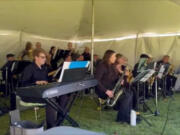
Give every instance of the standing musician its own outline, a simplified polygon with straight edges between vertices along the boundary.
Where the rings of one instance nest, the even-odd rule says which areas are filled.
[[[104,55],[102,62],[97,65],[95,77],[98,81],[98,84],[96,88],[96,94],[97,94],[99,98],[103,99],[112,98],[114,97],[113,89],[115,86],[117,81],[118,81],[120,73],[119,72],[117,67],[119,66],[117,65],[116,67],[115,63],[116,59],[116,53],[112,50],[107,50]],[[120,98],[115,106],[115,109],[119,110],[118,111],[117,121],[126,122],[130,123],[130,111],[132,108],[132,95],[127,94],[123,94],[122,98],[121,96]]]

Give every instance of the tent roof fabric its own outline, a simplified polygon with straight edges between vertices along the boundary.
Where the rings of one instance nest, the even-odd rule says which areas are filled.
[[[22,31],[35,34],[54,38],[65,39],[81,39],[90,38],[91,34],[91,0],[12,0],[0,0],[0,14],[1,18],[0,25],[0,30],[13,30]],[[118,37],[124,35],[140,33],[153,32],[157,33],[178,32],[180,31],[180,6],[176,0],[95,0],[95,37],[105,38],[109,38]]]

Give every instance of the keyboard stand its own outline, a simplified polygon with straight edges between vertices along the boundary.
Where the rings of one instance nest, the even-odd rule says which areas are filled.
[[[62,122],[66,119],[73,127],[79,127],[79,124],[72,118],[68,115],[68,113],[70,110],[77,96],[77,95],[78,94],[74,93],[70,95],[70,101],[69,101],[67,106],[64,110],[56,101],[55,103],[54,98],[48,99],[46,99],[46,103],[49,105],[59,113],[62,117],[62,119],[60,116],[59,120],[58,118],[56,123],[55,126],[60,126]]]

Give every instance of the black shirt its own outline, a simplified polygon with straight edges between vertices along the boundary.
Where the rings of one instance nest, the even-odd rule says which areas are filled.
[[[35,85],[35,82],[38,81],[48,81],[48,71],[46,66],[42,66],[40,69],[35,63],[33,63],[31,64],[25,68],[24,72],[23,70],[22,79],[22,86],[26,86]]]
[[[96,71],[95,77],[98,81],[98,84],[96,88],[96,93],[97,93],[99,97],[104,98],[106,98],[106,96],[105,92],[108,90],[113,90],[114,87],[116,83],[119,78],[119,75],[115,69],[116,68],[112,65],[108,65],[110,66],[106,65],[102,60],[102,62],[98,64]]]
[[[89,53],[84,52],[82,55],[83,55],[85,61],[90,61],[91,59],[91,54]]]

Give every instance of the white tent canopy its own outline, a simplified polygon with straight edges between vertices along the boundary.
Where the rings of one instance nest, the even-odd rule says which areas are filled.
[[[133,65],[136,61],[140,53],[144,52],[149,53],[156,58],[158,58],[164,54],[168,54],[172,57],[172,61],[176,66],[180,60],[178,51],[180,48],[179,42],[180,42],[179,36],[180,30],[180,6],[178,0],[95,0],[95,39],[100,39],[95,44],[95,52],[101,56],[105,50],[111,48],[123,54],[129,58],[129,62]],[[72,40],[82,50],[82,45],[90,45],[90,42],[84,42],[91,39],[91,15],[92,17],[91,8],[92,10],[91,0],[12,0],[2,0],[0,3],[0,45],[3,46],[0,50],[0,57],[1,61],[5,58],[5,54],[10,52],[18,54],[24,47],[25,41],[31,41],[34,43],[38,41],[42,42],[44,48],[48,49],[52,44],[61,48],[66,48],[67,41]],[[155,34],[148,34],[145,38],[143,33],[157,33]],[[173,34],[164,35],[171,32]]]

